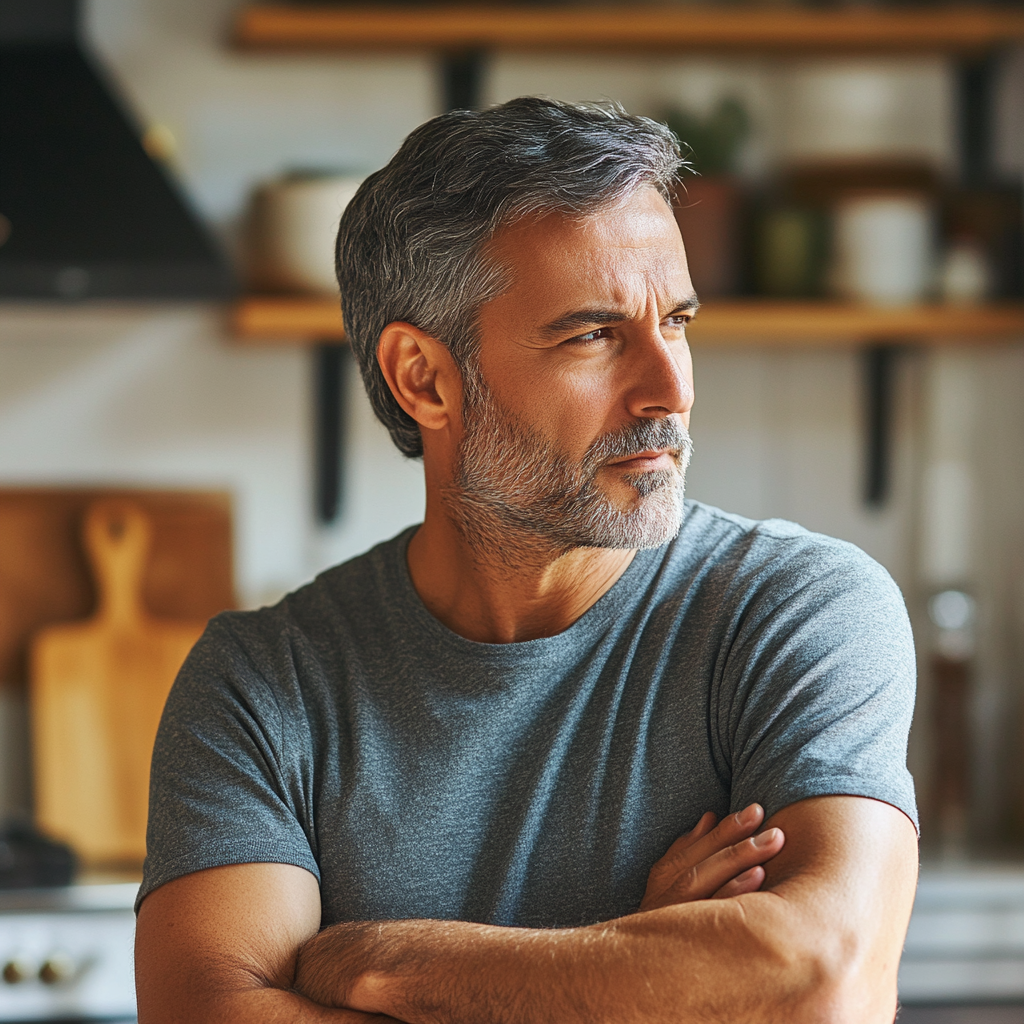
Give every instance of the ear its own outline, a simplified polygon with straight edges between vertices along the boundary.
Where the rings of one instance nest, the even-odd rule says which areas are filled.
[[[377,360],[390,389],[402,409],[425,430],[440,430],[461,420],[462,376],[447,346],[425,332],[408,323],[394,322],[387,325],[382,332],[378,343]]]

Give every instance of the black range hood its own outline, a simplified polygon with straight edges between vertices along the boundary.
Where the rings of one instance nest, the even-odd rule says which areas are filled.
[[[78,0],[0,0],[0,299],[75,299],[90,298],[201,299],[227,297],[235,291],[234,277],[226,259],[167,173],[144,152],[138,132],[78,39]]]

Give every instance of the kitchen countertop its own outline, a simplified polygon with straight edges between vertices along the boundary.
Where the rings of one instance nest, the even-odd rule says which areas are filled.
[[[906,1003],[1024,1000],[1024,866],[967,865],[954,867],[923,867],[900,970],[900,996]],[[1017,1010],[1018,1016],[1010,1019],[1024,1023],[1024,1009]]]

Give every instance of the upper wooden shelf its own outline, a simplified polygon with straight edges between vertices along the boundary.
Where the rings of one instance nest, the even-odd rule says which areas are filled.
[[[781,9],[769,6],[727,9],[688,6],[554,7],[449,6],[433,7],[344,6],[293,6],[257,4],[242,8],[235,25],[235,41],[243,47],[285,49],[442,49],[579,50],[612,49],[619,51],[838,51],[959,52],[984,50],[1024,38],[1024,11],[998,8],[949,8],[922,10],[843,10]]]
[[[739,345],[840,347],[871,342],[938,344],[1024,340],[1024,303],[1001,303],[975,307],[938,304],[896,308],[876,307],[835,302],[787,301],[755,299],[709,299],[687,333],[698,348]],[[337,300],[330,298],[255,296],[240,301],[232,311],[232,331],[243,343],[308,345],[345,339]]]

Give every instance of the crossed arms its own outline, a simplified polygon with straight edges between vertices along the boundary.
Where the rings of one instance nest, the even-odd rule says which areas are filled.
[[[639,912],[603,924],[576,929],[534,930],[438,921],[406,921],[342,924],[320,931],[320,894],[315,878],[303,869],[282,864],[248,864],[201,871],[166,884],[146,897],[138,918],[136,964],[140,1024],[384,1024],[613,1024],[745,1024],[891,1024],[896,1010],[896,974],[913,898],[917,868],[916,834],[909,819],[888,804],[860,797],[822,797],[795,803],[774,815],[755,843],[760,814],[715,822],[709,814],[655,865]]]

